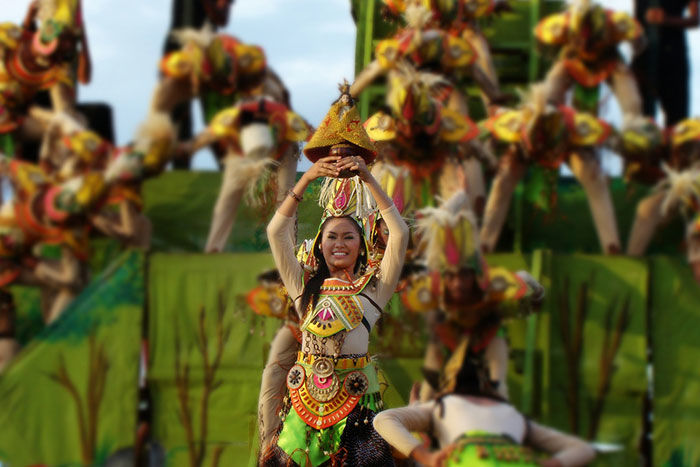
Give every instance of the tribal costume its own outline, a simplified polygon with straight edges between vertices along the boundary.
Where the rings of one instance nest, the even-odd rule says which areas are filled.
[[[11,203],[16,224],[21,229],[26,251],[32,247],[34,251],[40,251],[31,269],[36,281],[46,290],[52,291],[57,295],[45,312],[44,320],[49,323],[56,319],[79,290],[84,281],[81,265],[87,260],[89,244],[88,239],[90,228],[85,215],[99,200],[104,193],[105,185],[101,172],[90,172],[70,179],[64,182],[57,182],[36,165],[12,159],[9,164],[9,177],[13,185],[14,197]]]
[[[241,102],[220,112],[214,116],[207,129],[196,139],[194,150],[216,142],[225,148],[223,180],[215,206],[205,251],[210,252],[222,251],[230,234],[238,207],[245,193],[248,203],[261,208],[263,217],[283,198],[294,183],[298,156],[298,143],[308,140],[312,129],[304,119],[283,104],[266,97],[260,97]]]
[[[477,49],[468,41],[443,30],[430,26],[434,14],[430,10],[419,4],[412,4],[405,9],[404,16],[408,26],[399,31],[391,38],[380,41],[375,50],[376,59],[365,67],[357,77],[351,89],[351,95],[357,96],[381,75],[387,74],[391,75],[399,65],[406,62],[419,70],[432,72],[443,76],[449,83],[435,96],[456,112],[466,114],[468,110],[465,98],[457,87],[465,78],[470,77],[476,82],[490,104],[502,98],[495,75],[491,76],[479,63]]]
[[[297,310],[302,319],[301,327],[303,338],[302,348],[296,364],[289,373],[287,383],[291,405],[284,420],[277,444],[281,450],[301,464],[306,454],[314,466],[332,459],[344,462],[348,465],[372,465],[372,460],[367,453],[358,458],[354,457],[364,438],[374,439],[375,434],[364,425],[370,423],[374,413],[382,408],[375,366],[367,354],[369,333],[392,295],[399,277],[407,240],[407,229],[396,209],[393,207],[381,212],[390,232],[388,245],[377,270],[371,270],[352,282],[330,278],[325,281],[315,307],[303,313]],[[268,228],[268,237],[284,283],[291,296],[299,298],[304,287],[304,272],[293,254],[294,219],[275,214]],[[391,455],[386,450],[383,455],[389,455],[385,460],[391,461]]]
[[[641,115],[641,100],[634,76],[624,62],[618,50],[618,45],[624,41],[637,42],[642,35],[641,26],[631,17],[625,13],[609,10],[588,0],[576,0],[565,13],[552,14],[540,21],[534,32],[536,37],[541,44],[561,50],[559,59],[550,70],[545,79],[546,86],[549,91],[548,99],[555,104],[563,104],[568,89],[574,88],[574,106],[577,110],[589,112],[595,115],[598,111],[600,84],[606,81],[610,85],[624,114]]]
[[[90,65],[80,0],[41,0],[33,3],[23,24],[19,26],[9,23],[0,23],[0,150],[9,155],[16,154],[16,132],[22,124],[33,99],[39,91],[51,89],[54,109],[61,112],[73,110],[75,97],[75,76],[73,67],[77,54],[78,66],[77,79],[84,84],[90,81]],[[40,25],[34,23],[37,18]]]
[[[266,58],[263,49],[257,46],[244,43],[232,36],[224,34],[217,34],[206,26],[200,30],[185,29],[172,32],[175,39],[183,45],[179,50],[169,53],[160,61],[160,67],[163,77],[155,89],[151,105],[151,111],[170,113],[178,104],[196,97],[201,98],[204,109],[204,119],[207,123],[219,111],[232,105],[239,98],[255,95],[266,94],[275,96],[279,102],[288,105],[288,96],[286,90],[274,73],[267,68]]]
[[[463,164],[470,179],[469,188],[473,199],[485,201],[485,185],[479,159],[490,161],[489,156],[476,138],[479,132],[477,127],[470,119],[442,104],[434,96],[434,91],[445,86],[446,81],[438,75],[418,72],[408,65],[402,65],[390,76],[387,97],[388,111],[380,111],[372,115],[364,124],[368,134],[378,148],[380,160],[373,168],[373,172],[389,171],[401,172],[400,167],[409,170],[411,180],[405,185],[415,193],[404,193],[404,196],[413,198],[419,207],[434,205],[434,197],[450,198],[456,186],[455,178],[458,165]]]
[[[277,212],[268,226],[267,233],[273,255],[281,277],[301,320],[302,344],[296,363],[287,375],[288,396],[282,414],[283,422],[274,446],[261,455],[263,465],[279,465],[292,462],[302,465],[393,465],[391,451],[373,429],[371,423],[376,412],[382,409],[377,372],[374,362],[367,353],[369,334],[395,290],[403,263],[409,231],[395,207],[391,206],[381,212],[390,233],[384,256],[376,269],[356,270],[357,277],[344,279],[332,277],[325,279],[318,294],[310,301],[307,310],[300,309],[301,296],[312,275],[301,266],[294,253],[294,219]],[[356,154],[371,157],[372,145],[359,123],[359,116],[345,87],[343,96],[335,103],[305,150],[310,159],[317,159],[337,150],[351,149]],[[349,217],[362,229],[362,218],[369,213],[369,195],[358,178],[327,179],[320,201],[325,210],[319,231],[313,242],[312,253],[319,256],[323,222],[330,217]],[[368,255],[370,250],[363,234],[360,243],[360,255]],[[346,121],[357,122],[353,125],[342,124]]]
[[[443,364],[445,351],[452,351],[464,338],[469,340],[469,354],[485,360],[491,378],[500,394],[506,399],[508,394],[506,380],[508,354],[505,339],[497,334],[504,319],[526,315],[530,312],[532,304],[541,301],[544,291],[541,285],[525,271],[513,273],[503,268],[489,268],[480,251],[476,223],[472,214],[469,210],[467,196],[462,192],[458,192],[440,208],[429,208],[417,212],[416,235],[419,239],[417,249],[428,272],[413,273],[402,286],[401,299],[408,311],[426,313],[431,333],[424,362],[424,370],[428,379],[438,374]],[[473,278],[470,292],[465,290],[468,295],[457,301],[451,298],[445,278],[447,274],[470,274]],[[426,400],[432,395],[430,380],[421,388],[421,399]]]
[[[663,153],[657,156],[662,172],[654,192],[639,202],[628,245],[627,253],[634,256],[643,255],[659,224],[670,215],[671,210],[677,208],[683,213],[687,223],[686,229],[687,259],[696,269],[700,264],[700,171],[698,164],[700,160],[700,118],[683,120],[669,130],[666,138],[655,125],[658,133],[652,132],[650,137],[645,133],[631,135],[623,134],[623,144],[633,137],[635,142],[644,141],[650,154]],[[700,280],[700,274],[696,273],[696,279]]]
[[[498,89],[498,79],[488,43],[479,26],[479,21],[491,17],[497,2],[490,0],[419,0],[417,1],[432,12],[432,20],[429,26],[447,31],[452,35],[467,41],[472,47],[476,54],[476,62],[487,77]],[[383,0],[387,11],[393,16],[404,14],[410,1],[398,0]],[[482,92],[482,96],[485,106],[489,104],[488,96]]]
[[[566,162],[585,190],[602,249],[608,253],[619,252],[620,244],[615,215],[607,179],[596,157],[597,147],[606,143],[611,133],[611,126],[590,114],[561,105],[556,107],[546,103],[547,90],[543,85],[534,85],[521,107],[517,109],[499,109],[485,124],[501,154],[497,173],[493,181],[486,206],[481,236],[485,251],[493,251],[497,243],[508,209],[513,192],[519,180],[524,175],[528,164],[535,163],[551,171],[552,177],[556,178],[560,164]],[[552,192],[550,203],[554,201],[556,192]]]

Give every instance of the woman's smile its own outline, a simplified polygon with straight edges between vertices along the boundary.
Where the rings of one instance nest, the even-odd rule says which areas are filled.
[[[335,219],[330,219],[324,227],[321,239],[321,251],[332,275],[341,273],[343,271],[354,270],[361,246],[361,234],[358,228],[350,218],[337,218]]]

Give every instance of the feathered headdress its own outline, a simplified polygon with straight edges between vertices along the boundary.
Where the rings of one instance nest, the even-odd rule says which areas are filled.
[[[188,28],[178,29],[171,32],[172,37],[179,45],[184,46],[191,44],[195,45],[201,48],[207,48],[216,37],[216,33],[212,26],[207,23],[200,29]]]
[[[463,268],[474,270],[479,284],[482,289],[486,287],[488,279],[487,267],[480,250],[480,244],[476,219],[472,211],[464,208],[455,212],[443,206],[436,208],[425,208],[417,212],[416,229],[416,235],[418,239],[418,253],[423,264],[431,271],[452,271],[456,272]]]
[[[676,171],[663,162],[661,166],[667,177],[658,184],[655,188],[657,190],[667,190],[661,208],[665,216],[669,210],[680,204],[684,210],[700,207],[700,166],[697,165],[685,170]]]
[[[404,12],[404,18],[409,28],[418,29],[422,29],[428,26],[433,18],[433,12],[424,4],[418,2],[414,2],[406,6]]]
[[[579,32],[582,26],[583,21],[590,9],[592,5],[591,0],[574,0],[570,5],[568,9],[570,27],[573,32]]]

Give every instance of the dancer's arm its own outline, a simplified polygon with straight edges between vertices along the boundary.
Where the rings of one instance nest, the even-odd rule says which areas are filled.
[[[388,302],[393,294],[397,285],[403,265],[408,242],[408,227],[401,217],[393,202],[383,190],[378,182],[372,175],[362,158],[357,156],[343,159],[337,162],[340,170],[348,169],[357,172],[361,180],[365,183],[377,205],[389,231],[389,237],[383,259],[380,264],[377,287],[375,294],[375,300],[382,309]]]
[[[528,445],[552,454],[552,458],[542,462],[542,465],[553,467],[557,466],[566,467],[572,467],[586,465],[592,461],[595,457],[595,450],[586,442],[574,436],[562,433],[554,429],[530,422],[528,435],[526,441]]]
[[[338,156],[330,156],[318,160],[300,179],[278,208],[267,227],[267,235],[275,262],[283,282],[290,296],[294,299],[300,296],[303,290],[302,276],[303,272],[296,258],[293,232],[295,216],[299,202],[297,198],[301,199],[309,184],[315,179],[326,176],[333,177],[338,175],[339,171],[334,162],[338,160]]]
[[[404,455],[408,457],[419,451],[421,447],[421,441],[414,437],[411,433],[412,431],[423,432],[427,432],[431,429],[432,410],[434,406],[433,402],[429,402],[405,407],[386,410],[381,412],[374,418],[373,425],[375,429],[387,442]]]
[[[459,187],[448,200],[444,202],[443,207],[444,208],[452,213],[456,214],[463,210],[471,210],[471,203],[468,194],[468,180],[463,166],[460,164],[456,169],[457,180]]]

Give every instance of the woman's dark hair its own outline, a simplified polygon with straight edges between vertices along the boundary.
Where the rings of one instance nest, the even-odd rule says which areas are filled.
[[[414,274],[419,274],[424,273],[428,270],[425,266],[418,263],[414,261],[407,260],[405,261],[401,271],[400,280],[406,279],[407,278]]]
[[[276,269],[272,269],[264,271],[257,276],[257,281],[260,282],[278,283],[281,284],[282,280],[278,270]]]
[[[316,240],[312,253],[316,259],[318,267],[317,271],[309,278],[304,287],[301,297],[301,313],[305,314],[310,302],[314,308],[317,302],[320,289],[325,279],[330,278],[330,272],[320,247],[322,241]],[[357,222],[348,215],[343,217],[330,217],[324,221],[318,234],[322,236],[328,222],[332,219],[346,218],[350,220],[360,237],[360,247],[362,252],[365,248],[365,242],[362,241],[363,233]],[[363,255],[359,255],[355,265],[354,273],[357,273],[361,267],[367,264],[367,252]]]
[[[466,395],[480,397],[494,398],[495,394],[495,390],[494,383],[489,379],[487,370],[482,365],[476,362],[472,358],[466,357],[457,375],[453,393],[461,395]]]
[[[509,402],[497,393],[495,385],[489,378],[487,369],[483,366],[483,360],[476,361],[473,357],[467,356],[464,360],[460,369],[456,376],[455,386],[452,392],[439,396],[436,400],[439,410],[440,417],[444,416],[444,408],[443,397],[450,395],[457,395],[478,397],[491,399],[501,402]]]

